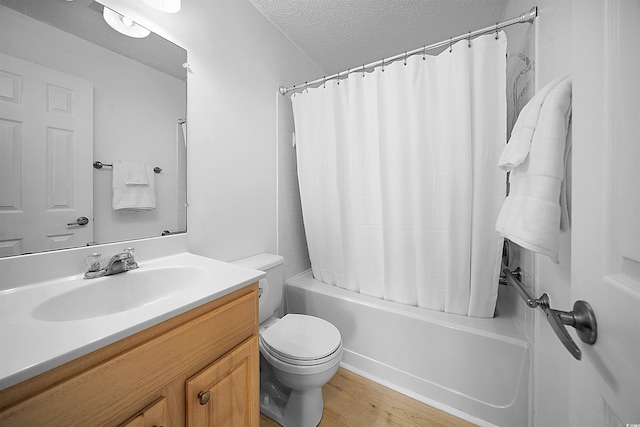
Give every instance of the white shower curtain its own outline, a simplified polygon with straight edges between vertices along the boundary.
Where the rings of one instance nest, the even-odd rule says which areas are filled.
[[[305,230],[314,277],[323,282],[376,297],[425,308],[478,317],[493,317],[496,303],[502,240],[494,230],[496,218],[505,195],[505,175],[495,166],[506,141],[506,35],[501,32],[497,41],[493,35],[473,39],[469,49],[465,40],[436,56],[414,56],[365,74],[355,73],[346,78],[292,96],[296,136],[298,172]]]

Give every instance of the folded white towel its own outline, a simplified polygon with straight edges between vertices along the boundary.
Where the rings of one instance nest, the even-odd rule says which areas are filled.
[[[501,235],[523,247],[549,256],[554,262],[558,263],[558,239],[560,230],[561,210],[560,204],[568,146],[566,142],[571,113],[571,94],[572,86],[570,78],[565,78],[549,91],[542,104],[527,156],[510,173],[510,194],[505,200],[497,220],[496,229]]]
[[[126,161],[115,162],[123,169],[124,180],[125,185],[148,185],[149,181],[146,174],[146,168],[143,163]]]
[[[521,111],[515,124],[508,143],[503,150],[498,163],[499,167],[509,172],[522,163],[528,155],[536,126],[537,126],[542,106],[550,92],[562,81],[568,77],[561,77],[552,81],[535,94],[533,98],[529,101]]]
[[[128,173],[129,169],[121,162],[114,162],[113,168],[112,191],[113,189],[112,204],[113,210],[154,210],[156,206],[155,181],[153,169],[152,165],[143,165],[144,174],[147,184],[127,184],[126,182],[130,177]],[[134,179],[139,182],[139,178]]]

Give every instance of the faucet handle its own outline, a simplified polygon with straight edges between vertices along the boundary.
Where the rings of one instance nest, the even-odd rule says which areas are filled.
[[[136,251],[134,248],[130,247],[125,249],[124,252],[130,255],[130,260],[129,258],[126,262],[127,266],[127,269],[133,269],[138,268],[138,265],[135,258],[136,256]]]
[[[96,272],[102,269],[102,255],[98,253],[94,253],[92,254],[87,256],[85,260],[85,268],[87,272]]]
[[[136,252],[135,248],[131,247],[124,249],[124,251],[122,252],[130,254],[133,259],[135,259]]]

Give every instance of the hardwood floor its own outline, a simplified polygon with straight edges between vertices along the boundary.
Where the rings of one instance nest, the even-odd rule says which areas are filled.
[[[434,408],[344,369],[340,368],[332,380],[323,387],[324,411],[319,427],[383,427],[387,426],[400,427],[408,426],[433,427],[466,427],[475,425]],[[261,414],[261,427],[277,427],[279,424]]]

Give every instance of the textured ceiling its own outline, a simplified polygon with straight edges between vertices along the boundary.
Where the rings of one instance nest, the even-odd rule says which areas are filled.
[[[504,19],[504,13],[508,0],[249,0],[264,15],[310,58],[329,75],[398,54],[492,25]]]

